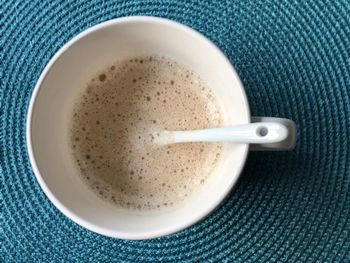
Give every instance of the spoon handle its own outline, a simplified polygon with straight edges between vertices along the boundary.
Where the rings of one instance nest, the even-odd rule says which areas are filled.
[[[230,127],[206,129],[202,130],[176,131],[165,131],[160,133],[157,138],[155,138],[158,143],[163,144],[190,142],[230,142],[255,144],[274,143],[284,140],[288,135],[288,130],[286,126],[280,123],[272,122],[261,122],[259,123],[254,123],[231,126]]]

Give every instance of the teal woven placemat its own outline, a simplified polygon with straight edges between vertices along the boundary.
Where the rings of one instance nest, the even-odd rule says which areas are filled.
[[[0,0],[0,180],[1,192],[0,236],[1,262],[158,262],[294,262],[299,261],[350,262],[350,95],[350,1],[293,1],[281,0],[259,1],[138,1],[81,0],[75,1],[56,0],[48,1],[35,0],[11,1]],[[243,174],[235,189],[219,209],[199,224],[172,236],[148,241],[126,241],[103,237],[82,228],[65,217],[50,203],[37,184],[28,159],[25,141],[25,121],[28,104],[34,86],[43,68],[56,51],[71,38],[83,30],[108,19],[131,15],[151,15],[169,18],[186,24],[202,32],[220,47],[236,67],[245,85],[250,101],[253,115],[280,116],[292,118],[297,124],[299,133],[297,147],[293,152],[277,153],[251,153]]]

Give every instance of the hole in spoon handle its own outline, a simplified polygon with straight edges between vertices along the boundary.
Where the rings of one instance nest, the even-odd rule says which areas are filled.
[[[257,123],[257,122],[261,123],[268,122],[276,122],[284,125],[287,129],[287,137],[283,140],[279,142],[274,143],[256,144],[251,144],[249,149],[252,151],[284,151],[293,150],[295,146],[297,134],[296,125],[292,120],[284,118],[266,117],[252,117],[251,122],[253,123]]]
[[[265,137],[268,133],[268,128],[263,126],[262,126],[258,128],[257,133],[258,136]]]

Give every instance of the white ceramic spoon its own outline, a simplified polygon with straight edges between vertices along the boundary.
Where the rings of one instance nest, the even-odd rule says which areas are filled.
[[[275,143],[280,142],[286,139],[288,135],[288,130],[286,126],[282,124],[274,122],[263,122],[259,123],[253,123],[221,128],[216,128],[200,130],[178,131],[164,131],[152,134],[152,140],[159,145],[190,142],[228,142],[243,143],[256,144]]]

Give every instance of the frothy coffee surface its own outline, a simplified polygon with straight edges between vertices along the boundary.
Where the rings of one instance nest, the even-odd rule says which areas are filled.
[[[73,155],[82,178],[91,189],[102,198],[124,208],[142,210],[158,209],[171,206],[180,202],[204,183],[215,167],[222,153],[222,145],[215,143],[188,143],[159,146],[152,143],[150,134],[164,130],[186,130],[219,127],[222,121],[222,116],[212,91],[205,86],[198,75],[173,61],[162,57],[153,56],[135,58],[128,60],[117,62],[95,76],[88,82],[85,90],[76,101],[72,116],[70,139]]]

